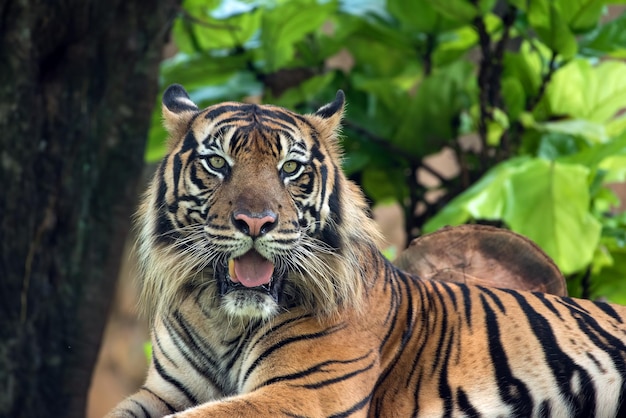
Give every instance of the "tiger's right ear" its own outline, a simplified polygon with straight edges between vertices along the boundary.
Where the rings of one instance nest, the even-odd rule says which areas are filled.
[[[189,123],[198,110],[198,108],[181,85],[177,84],[173,84],[167,88],[163,94],[162,103],[162,111],[165,128],[173,138],[178,138],[182,136],[188,128]]]

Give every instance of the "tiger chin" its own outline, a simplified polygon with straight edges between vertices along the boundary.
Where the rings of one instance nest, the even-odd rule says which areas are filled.
[[[626,416],[623,395],[626,391],[626,311],[625,307],[550,295],[423,280],[395,268],[377,250],[380,238],[362,193],[342,172],[338,135],[345,102],[343,91],[313,114],[301,115],[276,106],[226,102],[200,110],[180,85],[172,85],[163,94],[163,119],[169,134],[167,153],[155,174],[138,212],[138,255],[142,285],[141,304],[151,321],[152,357],[145,385],[110,412],[107,417],[340,417],[521,417]]]

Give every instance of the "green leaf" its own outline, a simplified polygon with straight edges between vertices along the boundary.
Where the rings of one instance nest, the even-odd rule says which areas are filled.
[[[600,26],[598,28],[582,37],[579,43],[581,53],[588,55],[600,57],[608,55],[615,58],[626,58],[626,32],[624,29],[626,26],[626,11],[616,19]]]
[[[471,74],[472,67],[469,63],[462,61],[449,66],[439,69],[430,76],[422,81],[417,92],[405,109],[398,108],[401,119],[392,137],[393,143],[415,156],[423,156],[437,151],[449,140],[456,137],[461,111],[468,108],[471,104],[473,91],[468,74]]]
[[[603,13],[604,7],[607,2],[606,0],[554,0],[556,5],[568,26],[574,33],[579,33],[586,32],[595,28]]]
[[[592,169],[598,168],[600,164],[608,158],[619,155],[626,155],[626,132],[620,136],[602,144],[597,144],[589,148],[583,150],[575,154],[563,157],[559,159],[559,162],[571,164],[578,164],[586,167]]]
[[[221,2],[219,7],[210,7],[204,2],[186,2],[185,7],[186,14],[176,20],[172,31],[178,50],[185,53],[192,53],[214,49],[221,49],[232,48],[243,45],[247,42],[258,32],[261,22],[262,9],[253,4],[248,4],[238,1],[230,0]]]
[[[552,51],[557,52],[566,59],[573,57],[577,51],[577,43],[574,35],[568,26],[558,7],[553,1],[547,0],[530,0],[531,5],[528,10],[528,16],[529,22],[536,32],[540,40],[548,46]]]
[[[350,175],[362,170],[367,167],[370,162],[372,158],[372,154],[364,151],[352,150],[346,154],[342,161],[342,168],[346,175]]]
[[[603,160],[600,164],[599,168],[606,171],[605,182],[622,182],[626,180],[626,155],[613,155]]]
[[[296,86],[289,89],[282,93],[280,97],[272,97],[268,91],[264,100],[270,103],[289,108],[294,108],[298,105],[304,103],[311,102],[320,95],[320,92],[324,91],[331,83],[335,75],[332,71],[324,74],[310,78]]]
[[[430,0],[413,0],[409,1],[403,0],[388,0],[387,5],[389,12],[400,22],[402,30],[406,32],[421,32],[431,34],[440,33],[455,28],[462,24],[449,17],[437,10]]]
[[[148,138],[144,155],[144,160],[149,163],[153,163],[161,160],[167,151],[166,141],[168,136],[167,132],[164,128],[161,113],[160,96],[159,98],[159,103],[155,105],[155,108],[152,113],[150,130],[149,131]]]
[[[404,170],[398,167],[382,167],[370,166],[363,171],[362,176],[362,185],[367,194],[374,199],[375,202],[382,202],[390,200],[401,202],[408,196],[408,191],[406,185],[406,178]]]
[[[574,137],[558,132],[549,132],[541,136],[537,154],[538,157],[549,160],[555,160],[560,157],[574,154],[579,151],[578,143]]]
[[[626,305],[626,277],[626,247],[611,246],[608,250],[612,262],[607,266],[602,267],[599,271],[593,273],[591,277],[591,295],[594,299],[602,297],[613,303]]]
[[[152,345],[150,341],[148,341],[143,344],[143,351],[148,364],[150,364],[152,360]]]
[[[200,104],[205,104],[228,100],[237,100],[242,97],[260,95],[263,90],[263,85],[256,79],[254,75],[246,71],[242,72],[238,72],[216,85],[207,85],[190,91],[189,94],[193,102]]]
[[[605,124],[606,130],[608,136],[613,137],[620,135],[626,131],[626,114],[621,114],[615,117],[610,120]]]
[[[526,97],[532,97],[536,96],[542,81],[542,77],[544,65],[550,58],[550,51],[544,46],[540,44],[536,45],[531,45],[528,41],[523,41],[518,53],[505,52],[504,63],[504,70],[503,75],[504,79],[514,79],[522,86]]]
[[[454,226],[466,223],[472,219],[499,220],[503,218],[507,183],[512,175],[529,162],[529,157],[518,157],[503,162],[490,169],[487,173],[465,191],[450,202],[439,212],[425,223],[423,227],[424,234],[433,232],[447,225]]]
[[[245,52],[240,54],[221,56],[216,56],[209,52],[205,53],[197,53],[192,55],[180,53],[169,59],[162,62],[160,69],[160,84],[164,87],[173,83],[178,83],[183,85],[189,91],[203,87],[207,85],[217,85],[225,82],[246,67],[246,64],[251,57]]]
[[[589,212],[590,202],[588,187],[589,170],[583,167],[549,162],[541,159],[529,161],[524,167],[516,172],[510,179],[503,219],[513,230],[532,239],[551,257],[566,275],[582,269],[591,262],[594,250],[600,239],[601,225]]]
[[[470,25],[463,25],[463,26],[447,31],[438,30],[436,40],[436,47],[432,56],[432,60],[435,66],[439,67],[450,64],[459,59],[478,43],[478,35],[474,26]],[[501,19],[492,13],[488,13],[483,19],[487,32],[494,40],[498,39],[502,24]]]
[[[378,22],[360,21],[356,24],[347,20],[352,27],[350,33],[342,35],[344,44],[354,59],[354,66],[352,71],[368,77],[391,77],[404,72],[408,65],[414,69],[417,64],[415,59],[416,55],[415,48],[411,39],[399,32],[394,28],[385,25]],[[341,25],[337,30],[341,33],[345,19],[341,19]]]
[[[554,122],[549,122],[537,123],[533,126],[538,130],[546,132],[560,133],[572,136],[581,136],[593,142],[599,143],[607,141],[608,137],[605,127],[601,124],[582,119],[573,119],[569,120],[562,120]]]
[[[262,55],[258,58],[264,61],[264,72],[271,73],[286,65],[294,56],[294,44],[302,39],[307,35],[319,29],[323,24],[337,8],[336,2],[319,3],[314,0],[306,1],[302,0],[282,3],[264,13],[262,17],[261,48]]]
[[[474,219],[502,220],[515,231],[532,239],[551,256],[563,272],[567,274],[580,270],[590,263],[600,236],[601,225],[589,212],[590,200],[588,189],[589,170],[581,166],[553,163],[540,159],[516,158],[504,162],[490,170],[480,180],[450,203],[424,226],[424,232],[430,232],[448,224],[454,225]]]
[[[573,33],[579,33],[591,30],[596,26],[602,14],[606,0],[507,0],[519,9],[527,13],[528,19],[532,27],[545,29],[552,26],[554,30],[562,30],[563,26]]]
[[[392,245],[385,248],[381,251],[384,257],[391,261],[395,260],[398,255],[398,251],[396,247]]]
[[[557,71],[548,85],[544,99],[552,115],[567,115],[573,118],[584,119],[588,121],[603,124],[615,116],[617,112],[626,106],[626,64],[614,61],[608,61],[602,62],[596,66],[592,66],[587,60],[575,59]]]
[[[514,77],[506,77],[501,81],[502,94],[507,112],[511,120],[517,120],[525,109],[526,97],[523,85],[519,79]]]
[[[471,22],[475,17],[484,15],[493,8],[496,2],[495,0],[480,0],[476,1],[464,0],[428,0],[432,7],[440,13],[450,19],[465,23]]]

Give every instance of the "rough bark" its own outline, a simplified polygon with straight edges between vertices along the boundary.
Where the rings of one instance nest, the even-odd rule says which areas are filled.
[[[157,71],[163,45],[175,12],[175,0],[64,0],[0,0],[0,195],[0,398],[0,416],[23,417],[84,417],[86,395],[118,269],[124,241],[135,204],[146,135],[157,90]]]

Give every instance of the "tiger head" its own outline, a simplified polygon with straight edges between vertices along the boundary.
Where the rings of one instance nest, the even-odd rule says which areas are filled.
[[[170,310],[194,291],[209,293],[214,308],[230,316],[245,319],[268,319],[282,310],[300,306],[314,313],[329,315],[348,305],[358,309],[366,286],[361,270],[364,264],[363,245],[371,249],[377,243],[378,233],[367,212],[367,206],[360,190],[346,179],[340,168],[341,158],[337,137],[344,106],[344,94],[339,90],[334,101],[310,115],[301,115],[276,106],[227,102],[199,110],[180,85],[172,85],[163,95],[163,118],[169,134],[168,150],[147,192],[139,212],[139,256],[143,279],[142,302],[160,312]]]

